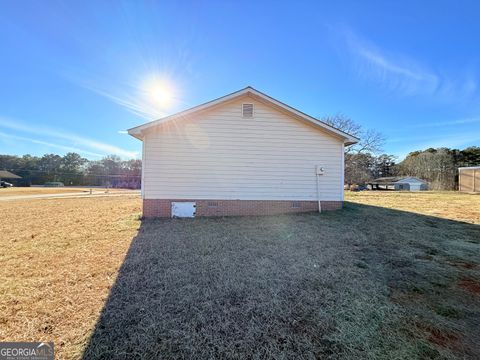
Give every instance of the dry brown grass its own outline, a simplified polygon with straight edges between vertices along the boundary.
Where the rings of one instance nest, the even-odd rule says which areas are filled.
[[[137,197],[118,197],[9,201],[0,226],[0,341],[54,341],[58,359],[79,359],[86,350],[85,359],[176,358],[231,358],[432,359],[478,358],[480,354],[480,226],[413,213],[430,212],[456,218],[473,222],[472,212],[463,212],[462,206],[471,206],[479,197],[454,194],[391,194],[348,194],[345,210],[321,214],[247,218],[139,221],[141,200]],[[448,203],[462,201],[458,214]]]
[[[371,191],[353,192],[347,191],[345,194],[345,200],[357,203],[382,207],[400,210],[442,218],[478,224],[480,224],[480,194],[472,194],[450,191],[441,192],[437,191],[408,192],[390,191]]]
[[[74,193],[88,192],[89,189],[69,187],[13,187],[9,188],[0,188],[0,197],[15,196],[32,195],[51,194]]]
[[[8,211],[3,211],[0,226],[0,341],[54,341],[58,358],[65,359],[79,358],[98,317],[121,264],[139,225],[140,201],[137,197],[117,197],[111,198],[33,200],[8,202]]]
[[[480,353],[480,298],[475,290],[480,277],[480,226],[379,207],[348,203],[343,211],[284,216],[216,219],[144,220],[140,231],[129,250],[83,359],[203,359],[207,358],[252,359],[272,358],[376,359],[477,359]]]
[[[42,195],[46,195],[67,194],[69,193],[81,195],[88,195],[90,192],[90,188],[68,187],[57,187],[59,188],[51,187],[13,187],[11,188],[0,188],[0,198],[5,198],[17,196]],[[115,188],[92,188],[92,195],[111,194],[140,194],[140,190],[125,189]]]

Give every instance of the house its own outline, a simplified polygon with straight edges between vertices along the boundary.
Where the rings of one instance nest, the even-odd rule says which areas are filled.
[[[427,190],[428,186],[427,182],[418,178],[409,176],[407,177],[386,177],[378,178],[368,183],[368,186],[373,190],[388,190],[390,189],[399,191],[420,191]]]
[[[476,166],[472,167],[459,167],[459,191],[468,192],[480,192],[480,166]]]
[[[250,87],[241,90],[173,115],[129,129],[128,133],[143,142],[142,191],[144,217],[178,217],[248,215],[263,215],[283,213],[341,209],[343,202],[344,165],[344,147],[356,143],[358,139]]]

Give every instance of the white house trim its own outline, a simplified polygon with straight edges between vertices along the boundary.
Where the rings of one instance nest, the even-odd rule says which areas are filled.
[[[290,115],[294,115],[297,119],[305,121],[343,139],[345,145],[350,145],[356,143],[359,139],[353,136],[331,126],[298,110],[279,101],[249,86],[243,89],[230,94],[183,111],[154,121],[128,129],[129,134],[143,141],[144,131],[155,126],[163,124],[170,121],[188,117],[194,114],[211,108],[218,105],[235,99],[244,95],[249,95],[258,100],[269,103],[286,112]]]

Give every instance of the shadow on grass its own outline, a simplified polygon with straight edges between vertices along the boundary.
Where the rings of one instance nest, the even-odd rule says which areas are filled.
[[[144,220],[129,250],[84,354],[84,359],[183,358],[428,358],[467,356],[479,356],[480,302],[474,292],[455,285],[462,280],[479,281],[480,226],[377,207],[347,203],[344,210],[329,213],[282,216],[177,220]]]

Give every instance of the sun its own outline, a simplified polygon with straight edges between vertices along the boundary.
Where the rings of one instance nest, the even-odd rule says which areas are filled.
[[[144,86],[142,86],[144,94],[146,95],[148,101],[154,106],[160,108],[165,109],[169,108],[172,104],[174,99],[174,92],[173,88],[170,83],[164,80],[160,79],[156,77],[153,77],[144,82]]]
[[[163,107],[167,106],[171,103],[172,99],[171,92],[162,84],[154,84],[149,90],[149,94],[152,101]]]

